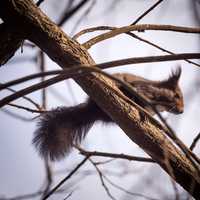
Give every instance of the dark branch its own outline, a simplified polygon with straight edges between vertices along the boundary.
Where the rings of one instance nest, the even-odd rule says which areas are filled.
[[[18,36],[14,29],[12,27],[5,23],[1,23],[3,24],[0,24],[0,45],[1,49],[0,54],[0,66],[4,64],[12,57],[13,57],[16,51],[20,46],[22,41],[20,37],[18,39]]]
[[[163,1],[164,0],[158,0],[156,3],[147,10],[133,22],[131,25],[135,25],[137,23],[145,16],[149,13]]]
[[[38,6],[39,6],[46,0],[38,0],[36,4]]]
[[[49,192],[42,200],[45,200],[49,198],[52,194],[56,192],[57,189],[58,191],[58,187],[59,188],[69,179],[70,179],[73,174],[89,159],[90,158],[86,156],[72,171],[63,179],[51,190]]]
[[[200,132],[194,139],[190,147],[190,148],[192,151],[195,147],[197,143],[200,139]]]
[[[79,153],[85,156],[91,156],[104,157],[115,158],[119,159],[123,159],[131,161],[147,162],[154,163],[156,162],[151,159],[152,158],[147,158],[134,156],[123,154],[119,154],[111,153],[103,152],[91,151],[87,151],[79,147],[75,147],[81,152]]]
[[[97,68],[104,69],[121,66],[125,65],[136,64],[154,62],[160,62],[178,60],[182,60],[186,58],[193,59],[200,59],[200,53],[187,53],[185,54],[179,54],[169,55],[159,56],[139,57],[129,58],[120,60],[112,61],[94,65],[90,65],[89,69],[87,65],[81,65],[75,66],[71,69],[61,70],[54,70],[41,73],[38,73],[23,77],[9,82],[0,84],[0,90],[1,90],[14,85],[19,84],[26,81],[44,76],[47,76],[60,74],[64,74],[68,73],[73,75],[70,76],[78,75],[77,76],[83,73],[88,73],[92,71],[94,71],[98,72],[100,70]]]

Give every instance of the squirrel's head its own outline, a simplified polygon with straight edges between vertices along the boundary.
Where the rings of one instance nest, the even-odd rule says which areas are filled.
[[[160,106],[164,108],[159,108],[168,112],[174,113],[175,114],[179,114],[183,113],[184,109],[184,105],[183,96],[182,92],[179,86],[179,81],[181,74],[181,67],[179,67],[174,71],[172,71],[172,73],[167,80],[162,81],[158,82],[158,86],[160,90],[160,95],[159,95],[155,97],[155,101],[160,102]],[[157,106],[159,107],[159,105]]]
[[[181,74],[181,69],[179,66],[174,72],[173,70],[171,74],[166,80],[160,81],[151,81],[143,79],[141,80],[143,81],[132,82],[132,84],[138,93],[142,95],[147,98],[152,105],[154,105],[159,112],[166,111],[175,114],[179,114],[183,113],[184,109],[183,96],[181,90],[179,86],[179,81]],[[153,114],[154,113],[150,106],[146,105],[143,105],[145,109],[146,109]]]

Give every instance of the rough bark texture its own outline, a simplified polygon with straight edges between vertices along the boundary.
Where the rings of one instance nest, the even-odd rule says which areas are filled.
[[[198,172],[183,154],[164,136],[162,131],[159,126],[152,121],[144,112],[130,105],[108,89],[107,85],[115,86],[115,84],[110,80],[101,75],[91,74],[86,76],[78,78],[76,80],[86,93],[91,96],[98,105],[121,127],[131,140],[137,144],[147,153],[177,182],[197,199],[200,199],[200,178]],[[83,47],[77,42],[68,37],[65,33],[45,16],[39,8],[37,8],[31,0],[0,0],[0,15],[5,23],[18,28],[23,36],[33,42],[38,46],[54,61],[61,67],[64,68],[72,67],[76,64],[82,64],[91,65],[95,63],[85,48]]]
[[[6,63],[14,54],[19,47],[21,43],[22,42],[21,37],[17,36],[15,29],[7,24],[3,23],[1,24],[0,25],[0,45],[1,49],[0,54],[0,66]]]

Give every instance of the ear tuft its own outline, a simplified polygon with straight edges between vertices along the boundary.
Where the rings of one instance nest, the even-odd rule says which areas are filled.
[[[181,74],[182,71],[181,66],[179,66],[175,69],[177,70],[172,71],[172,73],[168,79],[167,82],[167,84],[171,85],[172,87],[176,87],[180,78]]]
[[[182,71],[181,66],[178,66],[175,71],[172,71],[172,76],[171,74],[170,79],[174,80],[174,81],[178,82],[179,78],[180,80],[181,73]]]
[[[177,87],[179,79],[180,79],[181,73],[182,71],[181,66],[178,66],[175,71],[174,69],[171,74],[168,79],[167,79],[163,81],[161,81],[161,84],[165,87],[173,89]]]

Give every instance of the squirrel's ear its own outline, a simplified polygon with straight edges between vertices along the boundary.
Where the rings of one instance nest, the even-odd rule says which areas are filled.
[[[180,80],[181,73],[182,71],[181,66],[179,66],[175,69],[177,70],[172,71],[171,75],[169,77],[166,81],[163,81],[163,83],[166,87],[175,88],[178,84],[179,78]]]
[[[178,66],[175,71],[172,71],[172,75],[168,78],[173,82],[177,82],[176,83],[179,81],[181,74],[182,71],[181,66]]]

